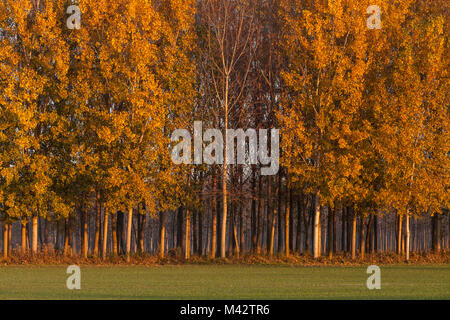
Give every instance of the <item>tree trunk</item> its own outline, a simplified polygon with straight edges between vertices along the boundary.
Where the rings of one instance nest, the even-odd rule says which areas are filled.
[[[361,216],[360,221],[361,221],[360,234],[360,251],[361,259],[364,260],[365,254],[365,234],[365,221],[364,216]],[[370,228],[370,223],[369,221],[368,228]]]
[[[217,236],[217,215],[218,211],[217,206],[216,195],[214,194],[213,193],[211,209],[212,211],[212,225],[211,246],[211,253],[210,257],[215,259],[216,255],[216,251],[217,243],[216,244]],[[215,191],[216,182],[214,177],[213,184],[213,191]]]
[[[27,249],[27,224],[25,220],[23,219],[22,218],[21,225],[21,251],[24,255],[26,253]]]
[[[198,232],[198,252],[199,256],[203,256],[203,220],[206,216],[206,215],[199,213],[198,216],[199,221]]]
[[[96,214],[95,229],[94,248],[94,256],[98,256],[99,251],[100,233],[100,228],[101,210],[100,197],[100,193],[97,189],[96,194]]]
[[[378,231],[378,216],[375,215],[374,218],[374,236],[373,247],[373,251],[376,253],[378,253],[378,237],[379,239]]]
[[[112,227],[111,225],[112,232],[112,246],[113,254],[116,255],[117,255],[118,251],[118,234],[117,230],[118,226],[117,225],[117,213],[112,212]]]
[[[321,254],[320,239],[321,235],[320,224],[320,191],[317,191],[315,196],[314,207],[314,229],[313,252],[313,256],[315,259],[319,258]]]
[[[67,256],[69,251],[69,218],[65,218],[64,223],[65,221],[64,228],[64,255]]]
[[[405,253],[406,261],[409,261],[410,245],[410,224],[409,213],[408,211],[406,212],[405,221],[406,234],[405,247]]]
[[[130,207],[128,213],[127,225],[126,244],[126,261],[128,262],[130,261],[131,245],[131,239],[132,227],[133,209],[134,208]]]
[[[355,260],[356,258],[356,221],[357,223],[356,216],[356,212],[352,207],[352,234],[351,249],[352,253],[351,256],[352,260]]]
[[[166,212],[162,211],[160,213],[160,228],[159,233],[160,237],[159,242],[159,254],[160,258],[164,258],[165,254],[165,213]]]
[[[104,219],[103,233],[102,252],[102,258],[105,259],[106,259],[107,253],[108,235],[108,224],[109,214],[107,210],[105,210]]]
[[[37,253],[38,241],[38,217],[37,213],[33,215],[32,220],[32,253],[35,254]]]
[[[186,216],[185,235],[185,259],[190,259],[190,251],[191,247],[190,238],[191,238],[190,231],[190,227],[191,221],[190,214],[189,210],[186,210]]]

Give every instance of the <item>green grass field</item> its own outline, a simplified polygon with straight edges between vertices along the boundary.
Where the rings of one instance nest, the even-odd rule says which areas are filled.
[[[8,266],[0,267],[0,299],[450,299],[450,265],[428,266],[381,266],[381,290],[367,290],[366,285],[367,276],[365,267],[302,267],[249,265],[181,265],[177,266],[130,267],[126,266],[81,266],[81,290],[67,290],[66,285],[66,267],[56,266]]]

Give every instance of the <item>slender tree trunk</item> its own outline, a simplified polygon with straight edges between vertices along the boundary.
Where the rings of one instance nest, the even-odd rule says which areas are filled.
[[[133,213],[133,209],[134,208],[130,207],[128,213],[127,225],[126,244],[126,259],[128,263],[130,261],[131,245],[132,224]]]
[[[274,213],[272,212],[271,185],[271,177],[269,176],[267,180],[268,180],[267,185],[267,251],[271,256],[273,253],[273,236],[274,232],[272,231],[273,227],[273,219]]]
[[[361,216],[360,221],[361,221],[360,234],[360,251],[361,259],[364,260],[365,254],[365,221],[364,216]],[[370,222],[368,225],[369,229],[370,227]]]
[[[69,217],[67,218],[65,218],[64,223],[65,221],[64,228],[64,255],[67,256],[69,251],[69,236],[70,238],[69,231]]]
[[[165,254],[165,213],[166,212],[162,211],[160,213],[160,228],[159,233],[160,237],[159,242],[159,254],[160,258],[164,258]]]
[[[95,229],[94,248],[94,256],[98,256],[99,251],[100,233],[100,228],[101,210],[100,197],[100,193],[97,189],[96,194],[96,212]]]
[[[35,213],[32,218],[32,253],[35,254],[37,253],[38,241],[38,217],[37,213]]]
[[[356,226],[357,226],[356,222],[357,222],[356,216],[356,212],[352,207],[352,239],[351,243],[352,243],[351,249],[352,253],[352,260],[355,260],[356,258]]]
[[[103,235],[103,239],[102,246],[103,244],[102,251],[102,258],[105,259],[106,259],[107,255],[108,234],[108,224],[109,214],[107,210],[105,210],[104,218]]]
[[[26,253],[27,249],[27,224],[25,220],[23,219],[22,218],[21,225],[21,251],[24,255]]]
[[[409,213],[407,210],[405,217],[406,238],[405,242],[405,253],[406,261],[409,261],[410,247],[410,224]]]
[[[191,219],[191,215],[189,210],[186,210],[186,216],[185,235],[185,259],[190,259],[190,254],[191,244],[190,240],[191,236],[190,231]]]
[[[217,215],[218,211],[217,206],[217,202],[216,195],[214,194],[212,198],[212,203],[211,207],[212,211],[212,225],[211,246],[211,258],[215,258],[216,256],[216,252],[217,242],[216,244],[217,236]],[[214,177],[213,184],[213,192],[215,193],[215,191],[216,181]]]
[[[111,230],[112,228],[112,248],[114,256],[116,256],[118,252],[118,242],[117,223],[117,214],[118,213],[114,212],[112,214],[111,224],[112,222]]]
[[[304,207],[303,209],[303,193],[301,193],[301,194],[297,200],[297,225],[296,244],[296,250],[298,254],[301,254],[302,253],[301,248],[301,224]]]
[[[315,196],[314,213],[314,231],[313,252],[313,257],[316,259],[320,257],[321,255],[320,239],[321,235],[320,224],[320,191],[317,191]]]

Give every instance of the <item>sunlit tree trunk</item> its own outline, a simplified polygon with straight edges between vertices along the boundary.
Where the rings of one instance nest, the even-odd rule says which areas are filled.
[[[321,235],[320,224],[320,191],[317,191],[315,196],[314,203],[314,227],[313,234],[314,232],[313,239],[313,256],[315,259],[320,257],[321,253],[320,240]]]
[[[105,259],[106,259],[107,253],[108,235],[108,226],[109,214],[107,210],[105,210],[104,218],[103,235],[103,239],[102,246],[103,244],[102,251],[102,258]]]
[[[35,213],[32,218],[32,253],[35,254],[37,253],[38,241],[38,217],[37,213]]]
[[[406,238],[405,242],[405,255],[406,261],[409,261],[410,255],[410,224],[409,213],[407,210],[405,217]]]
[[[126,254],[127,258],[126,259],[128,263],[130,261],[131,245],[131,241],[132,225],[133,209],[134,208],[130,207],[128,213],[127,231],[126,238]]]
[[[351,252],[352,250],[351,256],[352,260],[355,260],[356,258],[356,231],[357,221],[356,216],[356,212],[353,207],[352,210],[352,229]]]
[[[26,253],[27,249],[27,224],[25,220],[23,219],[22,218],[21,225],[21,251],[22,253]]]

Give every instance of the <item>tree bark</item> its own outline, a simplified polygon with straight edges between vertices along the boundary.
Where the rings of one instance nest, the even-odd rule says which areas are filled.
[[[26,253],[27,249],[27,224],[25,220],[23,219],[22,218],[21,225],[21,251],[24,255]]]
[[[186,210],[186,216],[185,235],[185,259],[190,259],[190,253],[191,245],[190,240],[191,236],[190,233],[190,229],[191,219],[189,210]]]
[[[360,251],[361,259],[363,260],[365,256],[365,224],[364,220],[365,220],[363,216],[361,216],[360,221],[361,221],[360,234]],[[369,221],[368,228],[370,228],[370,223]]]
[[[100,197],[100,193],[97,189],[96,194],[96,214],[95,229],[94,248],[94,256],[98,256],[99,251],[100,235],[100,228],[101,210]]]
[[[357,226],[356,222],[357,222],[356,216],[356,212],[352,207],[352,236],[351,247],[352,253],[351,257],[353,261],[354,260],[356,259],[356,226]]]
[[[127,227],[126,242],[126,261],[128,262],[130,261],[131,245],[131,239],[132,227],[133,209],[131,206],[128,211]]]
[[[406,238],[405,242],[405,255],[406,261],[409,261],[410,255],[410,224],[409,213],[407,210],[405,217]]]
[[[165,254],[165,213],[166,212],[162,211],[160,213],[160,228],[159,233],[160,237],[159,242],[159,254],[160,258],[164,258]]]
[[[35,254],[37,253],[38,241],[38,217],[37,213],[35,213],[32,218],[32,253]]]
[[[103,233],[102,252],[102,258],[106,260],[107,254],[108,234],[108,224],[109,214],[107,210],[105,210],[104,219]]]
[[[313,255],[314,259],[315,259],[319,258],[321,254],[320,239],[321,235],[320,224],[320,191],[317,191],[315,196],[314,207],[314,230],[313,251]]]

